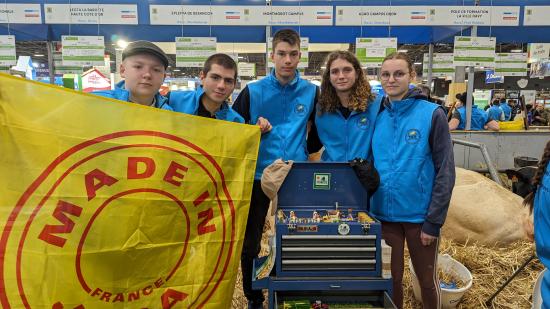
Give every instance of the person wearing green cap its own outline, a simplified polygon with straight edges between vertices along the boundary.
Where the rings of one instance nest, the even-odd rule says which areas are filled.
[[[114,90],[100,91],[91,92],[92,94],[140,104],[167,110],[173,110],[167,103],[167,98],[159,94],[159,90],[164,80],[169,62],[168,56],[159,47],[152,43],[147,41],[136,41],[129,44],[124,50],[122,54],[122,62],[120,66],[120,74],[125,79],[116,85]]]

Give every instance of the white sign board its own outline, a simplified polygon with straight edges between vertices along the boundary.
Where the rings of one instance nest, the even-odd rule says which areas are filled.
[[[238,65],[238,75],[242,77],[244,76],[247,77],[252,77],[256,76],[256,64],[254,63],[250,63],[240,62]]]
[[[536,101],[536,90],[520,90],[520,96],[523,96],[525,100],[525,104],[530,104],[534,105]]]
[[[528,43],[528,63],[531,63],[536,62],[543,59],[549,59],[550,57],[550,43]]]
[[[153,25],[217,25],[238,26],[277,25],[286,26],[297,25],[328,26],[332,26],[332,6],[239,6],[181,5],[149,5],[150,17],[150,23]]]
[[[41,9],[40,4],[34,3],[0,3],[0,23],[9,23],[32,24],[41,24],[42,22]]]
[[[64,66],[104,66],[104,36],[62,36],[62,61]]]
[[[0,66],[9,66],[16,65],[17,61],[16,55],[15,40],[15,35],[0,35]]]
[[[46,24],[128,24],[137,25],[138,23],[137,5],[133,4],[126,5],[114,4],[46,4],[44,6]]]
[[[62,58],[62,54],[60,53],[55,53],[53,54],[54,66],[54,74],[56,75],[71,74],[80,74],[84,71],[83,70],[82,66],[71,66],[63,65]]]
[[[495,59],[495,73],[500,76],[526,76],[528,72],[527,63],[527,53],[497,53]]]
[[[455,67],[460,66],[494,67],[496,39],[493,37],[472,37],[456,36],[454,42],[453,62]]]
[[[455,72],[455,68],[453,62],[453,53],[433,53],[432,64],[432,77],[437,77],[454,78]],[[425,78],[428,74],[429,58],[429,54],[425,52],[423,59],[423,75]]]
[[[216,53],[216,45],[217,39],[214,37],[176,37],[176,67],[203,67],[204,63],[208,57]]]
[[[550,6],[524,6],[524,13],[523,26],[550,26]]]
[[[396,51],[397,51],[397,38],[356,38],[356,49],[355,53],[363,67],[380,67],[384,58],[388,55]]]
[[[489,26],[517,26],[519,23],[519,18],[520,6],[405,6],[336,6],[336,26],[351,26],[355,25],[374,26],[386,26],[390,25],[401,26],[435,26],[439,25],[448,26],[455,26],[459,25],[464,26],[470,25]]]
[[[298,68],[307,68],[309,64],[309,38],[305,37],[301,37],[300,48],[301,55],[299,65],[298,63]],[[272,39],[271,36],[268,40],[267,49],[267,56],[271,58],[271,53],[273,52],[272,47]],[[274,67],[274,65],[272,61],[268,61],[268,68],[270,68]]]

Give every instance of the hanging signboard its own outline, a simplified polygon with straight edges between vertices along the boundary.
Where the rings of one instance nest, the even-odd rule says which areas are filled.
[[[256,76],[256,64],[254,63],[248,63],[242,62],[238,64],[238,75],[241,76],[252,77]]]
[[[284,26],[297,25],[328,26],[332,26],[332,6],[226,6],[194,5],[149,5],[150,25],[217,25],[240,26],[250,26],[279,25]]]
[[[137,5],[135,4],[124,5],[118,4],[44,4],[45,18],[46,24],[130,24],[137,25],[138,23]]]
[[[41,9],[40,4],[32,3],[0,3],[0,23],[38,24],[42,23]]]
[[[501,75],[497,75],[494,70],[486,70],[486,74],[485,81],[486,84],[497,83],[503,83],[504,81],[504,76]]]
[[[523,26],[550,26],[550,6],[524,6],[524,11]]]
[[[16,55],[15,40],[15,35],[0,35],[0,66],[11,66],[17,63]]]
[[[458,25],[499,26],[518,26],[520,6],[411,6],[336,6],[336,19],[335,24],[338,26],[351,26],[355,25],[372,26],[386,26],[390,25],[401,26],[435,26],[439,25],[452,26]]]
[[[176,37],[176,67],[203,67],[204,63],[208,57],[216,53],[216,45],[217,39],[214,37]]]
[[[363,67],[380,67],[384,58],[397,50],[397,38],[356,38],[356,55]]]
[[[528,63],[531,63],[536,62],[543,59],[549,59],[550,57],[550,43],[528,43],[527,49],[528,53]]]
[[[453,62],[453,53],[433,53],[432,66],[432,77],[437,77],[454,78],[455,72],[455,68]],[[429,58],[429,54],[425,53],[423,57],[423,76],[427,76],[428,74]]]
[[[299,65],[298,63],[298,68],[307,68],[309,64],[309,38],[305,37],[301,37],[300,48],[301,55]],[[270,58],[273,51],[272,46],[272,38],[271,36],[268,40],[267,49],[267,57]],[[268,68],[273,68],[274,66],[273,62],[272,61],[268,61]]]
[[[83,70],[82,66],[64,66],[62,62],[62,54],[60,53],[55,53],[53,54],[54,66],[54,74],[56,75],[71,74],[80,74],[84,71]]]
[[[475,66],[494,67],[495,59],[495,53],[496,39],[493,37],[474,37],[456,36],[454,42],[453,58],[454,66]]]
[[[62,59],[63,65],[74,66],[100,66],[104,65],[104,36],[62,36]]]
[[[527,64],[527,53],[497,53],[495,60],[495,71],[498,75],[503,76],[526,76],[528,71]]]

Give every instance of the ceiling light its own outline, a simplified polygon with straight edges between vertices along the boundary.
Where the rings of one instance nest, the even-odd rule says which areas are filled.
[[[176,69],[171,70],[174,72],[179,72],[182,70]]]
[[[35,57],[42,57],[46,55],[43,54],[34,54]]]
[[[400,52],[405,53],[409,51],[405,49],[401,49],[403,50],[398,50],[398,52]]]
[[[524,51],[521,49],[512,49],[511,52],[516,53],[520,53]]]
[[[119,39],[117,42],[118,47],[123,48],[123,49],[126,48],[129,43],[126,41],[122,39]]]
[[[420,65],[423,63],[421,62],[415,62],[414,65]]]

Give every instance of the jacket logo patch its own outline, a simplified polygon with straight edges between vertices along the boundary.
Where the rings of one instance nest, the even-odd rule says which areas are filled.
[[[416,129],[411,129],[409,130],[408,130],[406,135],[405,138],[407,143],[412,144],[417,144],[420,140],[421,136],[420,132]]]
[[[306,106],[303,104],[300,103],[296,105],[294,111],[297,115],[302,116],[306,114],[307,110]]]
[[[363,117],[357,119],[357,125],[359,128],[364,130],[368,128],[369,126],[369,119],[368,121],[367,117],[363,116]]]

